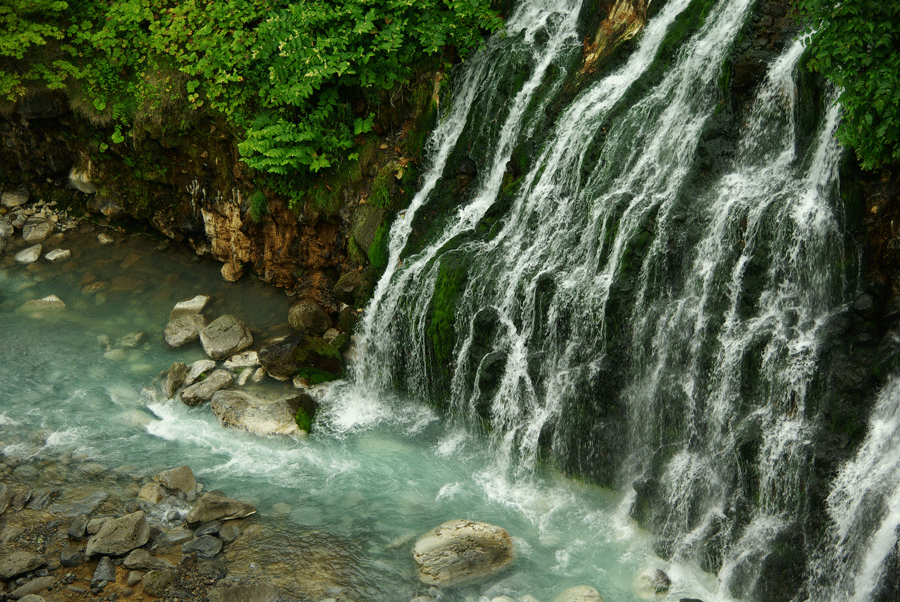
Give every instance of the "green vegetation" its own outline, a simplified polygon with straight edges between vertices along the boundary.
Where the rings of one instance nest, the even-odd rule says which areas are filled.
[[[295,422],[300,430],[304,431],[308,433],[311,432],[312,422],[311,418],[303,408],[298,408],[294,418]]]
[[[359,158],[361,136],[373,129],[376,109],[386,92],[410,84],[417,71],[457,56],[461,57],[502,24],[487,0],[129,0],[109,3],[102,0],[6,0],[0,11],[0,98],[11,103],[35,90],[65,88],[72,104],[96,123],[113,126],[112,142],[118,144],[146,133],[188,128],[202,116],[224,124],[237,139],[242,159],[252,168],[279,178],[308,175]],[[281,187],[288,191],[292,184],[281,181]]]
[[[796,5],[805,22],[810,54],[809,67],[825,76],[841,90],[838,100],[844,111],[837,137],[855,151],[863,169],[871,170],[900,161],[900,72],[896,65],[897,49],[900,44],[900,3],[869,0],[797,0]]]
[[[432,343],[438,365],[447,366],[452,354],[455,338],[455,321],[457,304],[463,285],[467,282],[468,274],[466,268],[453,257],[445,257],[441,262],[432,300],[432,310],[427,331]]]

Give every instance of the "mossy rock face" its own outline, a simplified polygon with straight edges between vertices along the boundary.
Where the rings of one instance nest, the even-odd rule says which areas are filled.
[[[311,430],[314,419],[319,407],[319,403],[309,395],[304,393],[288,400],[289,405],[294,409],[295,415],[295,421],[299,429],[309,433]]]
[[[355,305],[365,300],[371,295],[372,287],[372,281],[368,269],[349,271],[341,276],[333,288],[333,293],[336,300],[351,306]],[[348,332],[350,331],[339,326],[340,329]]]
[[[313,369],[331,375],[335,378],[339,378],[343,373],[343,362],[339,351],[334,347],[321,338],[307,335],[295,349],[294,356],[300,369]]]
[[[384,220],[385,210],[366,204],[361,204],[356,210],[353,215],[352,222],[352,236],[361,249],[368,251],[375,239],[376,235]]]

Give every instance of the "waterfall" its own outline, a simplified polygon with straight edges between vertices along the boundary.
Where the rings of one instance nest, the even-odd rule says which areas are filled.
[[[845,233],[837,177],[842,151],[835,138],[840,113],[832,101],[811,126],[796,82],[804,45],[795,41],[773,62],[749,104],[728,108],[726,66],[753,11],[753,0],[668,0],[608,72],[569,97],[566,78],[581,52],[577,0],[528,0],[510,16],[504,36],[494,36],[455,77],[454,91],[431,142],[431,164],[413,201],[391,227],[388,264],[358,329],[360,358],[352,368],[353,387],[429,399],[479,429],[486,424],[497,465],[491,479],[526,480],[547,464],[621,490],[635,489],[628,512],[653,531],[661,556],[695,564],[718,576],[722,597],[768,600],[792,598],[806,577],[814,599],[865,599],[878,583],[899,522],[897,472],[876,482],[875,456],[897,447],[896,403],[879,402],[876,424],[858,458],[843,470],[827,503],[834,524],[811,569],[804,564],[817,542],[806,542],[804,529],[817,430],[813,396],[825,326],[856,294],[858,252]],[[849,556],[838,553],[851,538],[855,542]],[[836,584],[821,576],[841,572]],[[881,398],[897,395],[896,383]],[[801,563],[781,562],[799,554]]]

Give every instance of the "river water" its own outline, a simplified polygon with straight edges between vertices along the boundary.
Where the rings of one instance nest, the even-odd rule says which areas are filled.
[[[327,532],[337,540],[354,542],[359,567],[355,590],[383,592],[381,599],[406,600],[427,590],[415,579],[411,548],[416,536],[453,517],[483,520],[506,528],[515,540],[518,558],[508,572],[485,584],[448,592],[441,599],[458,600],[505,595],[551,600],[571,585],[591,584],[608,600],[640,600],[634,579],[648,567],[664,568],[674,580],[671,599],[694,597],[715,600],[713,577],[659,560],[651,551],[650,538],[627,519],[628,502],[620,493],[565,479],[550,472],[513,485],[499,475],[485,439],[409,399],[365,396],[344,386],[323,409],[308,440],[261,437],[222,428],[206,405],[190,408],[174,400],[157,399],[144,390],[155,389],[159,374],[175,361],[189,362],[204,357],[198,342],[174,351],[164,345],[162,332],[173,304],[201,293],[214,297],[206,315],[236,314],[247,321],[257,339],[285,321],[291,298],[248,277],[236,284],[222,282],[217,265],[176,250],[154,250],[158,242],[142,237],[121,238],[115,246],[98,246],[91,234],[86,242],[73,235],[61,245],[76,252],[69,262],[26,269],[5,256],[0,272],[0,453],[6,462],[36,461],[50,467],[30,483],[37,488],[60,472],[74,480],[101,470],[147,478],[164,468],[189,464],[207,490],[219,489],[258,506],[261,521],[277,521],[285,535],[283,554],[292,553],[290,533]],[[55,294],[67,304],[64,310],[33,315],[20,309],[27,301]],[[149,335],[137,348],[122,348],[121,339],[140,331]],[[285,391],[290,386],[269,379],[255,387]]]

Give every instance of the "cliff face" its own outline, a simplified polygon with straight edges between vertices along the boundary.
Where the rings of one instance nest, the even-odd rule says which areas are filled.
[[[172,240],[188,244],[199,254],[223,262],[222,276],[233,281],[250,272],[266,282],[314,300],[336,312],[333,288],[340,275],[366,267],[374,232],[382,228],[413,191],[416,168],[426,135],[434,120],[441,74],[423,73],[413,83],[393,94],[393,104],[385,103],[378,115],[374,133],[358,139],[360,158],[310,182],[307,190],[298,191],[290,197],[272,190],[239,159],[236,138],[220,124],[204,120],[191,125],[189,130],[143,129],[120,143],[111,142],[112,127],[94,124],[71,109],[64,93],[38,93],[24,99],[0,117],[0,190],[26,189],[32,197],[53,201],[75,213],[120,228],[154,230]]]

